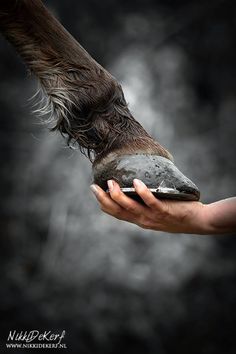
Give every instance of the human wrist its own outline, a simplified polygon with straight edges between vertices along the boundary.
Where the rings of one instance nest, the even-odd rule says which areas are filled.
[[[209,233],[214,234],[222,234],[231,233],[236,231],[236,198],[232,197],[209,204],[207,206],[205,213],[207,220],[209,231]]]
[[[216,216],[212,207],[212,204],[202,204],[202,207],[200,211],[200,215],[199,219],[200,223],[200,234],[220,234],[225,232],[224,228],[219,227],[219,225],[217,225],[216,218]]]
[[[189,225],[189,233],[195,234],[199,234],[201,235],[214,233],[214,228],[212,224],[211,226],[209,215],[208,205],[198,202],[197,204],[197,208],[195,207],[190,209],[189,218],[190,222]]]

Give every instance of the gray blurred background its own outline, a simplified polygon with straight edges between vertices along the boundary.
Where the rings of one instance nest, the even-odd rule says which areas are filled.
[[[236,239],[232,236],[205,236],[173,235],[139,229],[137,226],[116,220],[102,213],[89,189],[92,179],[90,162],[76,150],[69,149],[61,136],[48,130],[32,112],[32,104],[29,100],[37,90],[37,81],[27,73],[15,50],[2,38],[0,44],[0,91],[1,123],[0,127],[1,163],[1,213],[0,262],[1,268],[0,311],[0,351],[4,352],[4,344],[10,330],[66,330],[65,342],[69,353],[88,354],[125,353],[170,354],[232,354],[236,352],[235,334],[236,312]],[[207,203],[235,195],[236,101],[236,3],[232,0],[189,1],[183,0],[79,0],[47,0],[46,4],[64,25],[98,62],[107,68],[121,83],[131,110],[147,131],[173,154],[177,166],[200,187],[203,201]]]

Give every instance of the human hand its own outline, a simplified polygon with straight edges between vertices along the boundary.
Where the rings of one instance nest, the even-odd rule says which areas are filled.
[[[118,184],[112,180],[108,181],[109,194],[105,192],[97,185],[92,185],[91,188],[95,195],[100,205],[102,211],[118,219],[130,222],[136,224],[142,228],[147,229],[163,231],[174,233],[189,233],[204,234],[210,232],[210,229],[207,224],[206,220],[205,205],[199,202],[168,200],[159,200],[154,196],[142,181],[135,179],[133,183],[136,192],[142,199],[144,203],[143,205],[125,195],[121,190]]]

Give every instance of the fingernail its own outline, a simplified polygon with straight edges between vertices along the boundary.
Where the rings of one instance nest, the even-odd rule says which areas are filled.
[[[134,186],[139,187],[145,187],[145,185],[142,181],[138,179],[135,179],[133,180]]]
[[[114,184],[112,180],[108,180],[107,182],[108,186],[110,192],[112,192],[113,188],[114,188]]]
[[[91,186],[90,184],[90,188],[92,192],[96,195],[98,194],[98,190],[96,186],[97,185],[92,184]]]

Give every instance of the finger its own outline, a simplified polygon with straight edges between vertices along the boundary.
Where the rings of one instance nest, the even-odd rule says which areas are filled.
[[[154,196],[153,194],[142,181],[138,179],[134,179],[133,182],[134,187],[137,193],[142,199],[146,205],[147,206],[152,209],[155,209],[155,211],[159,211],[162,212],[164,208],[163,207],[163,203]]]
[[[115,212],[117,212],[121,210],[121,207],[113,201],[107,193],[101,188],[97,185],[96,184],[92,184],[90,187],[91,189],[98,201],[104,209],[110,209],[114,211]]]
[[[94,184],[90,186],[91,189],[98,201],[102,210],[103,211],[108,214],[122,220],[133,222],[133,215],[131,215],[128,211],[124,209],[114,201],[110,198],[109,194],[107,193],[101,188],[97,185]]]
[[[131,213],[135,215],[141,215],[145,213],[145,207],[141,205],[141,204],[126,196],[121,190],[119,186],[115,181],[109,179],[108,184],[109,192],[112,199],[114,201],[123,208]]]

